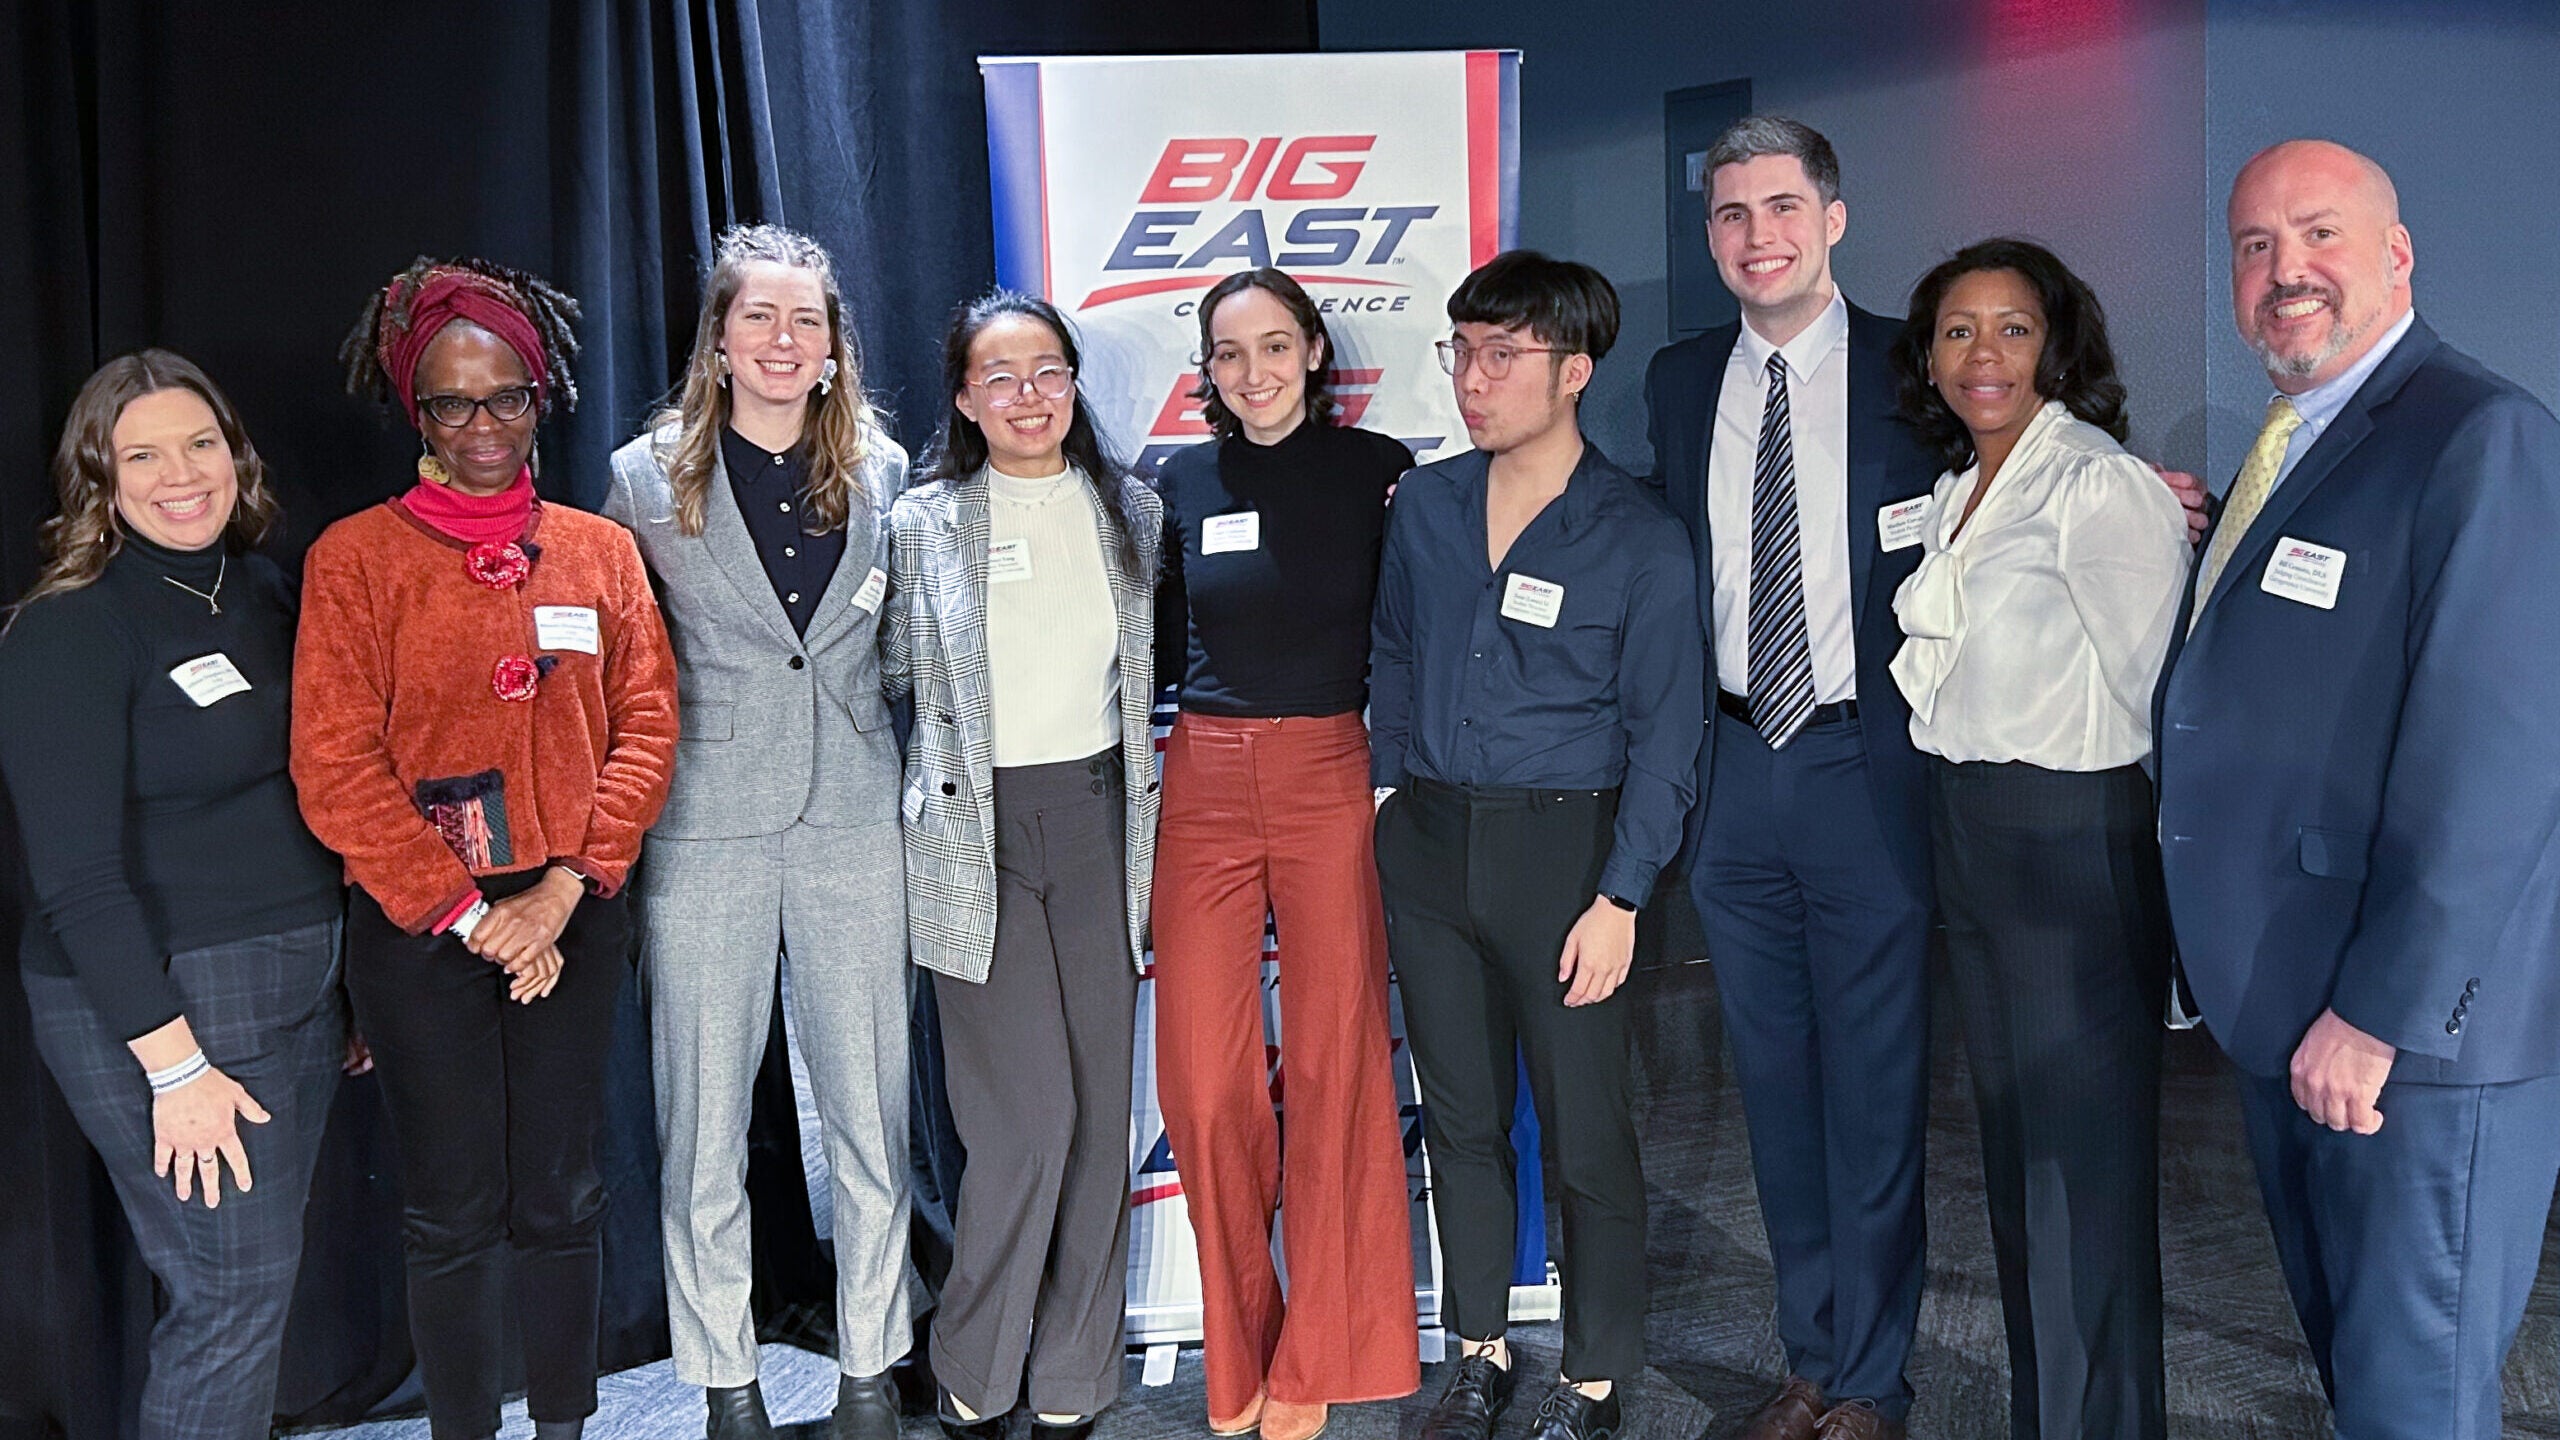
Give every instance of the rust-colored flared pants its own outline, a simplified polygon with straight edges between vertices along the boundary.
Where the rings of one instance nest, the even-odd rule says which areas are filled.
[[[1197,1241],[1203,1289],[1208,1411],[1219,1418],[1244,1412],[1261,1387],[1276,1401],[1343,1403],[1405,1396],[1419,1386],[1409,1213],[1389,1045],[1385,930],[1375,871],[1366,731],[1358,715],[1239,720],[1184,712],[1168,740],[1153,901],[1159,1092]],[[1278,929],[1285,1147],[1268,1088],[1261,980],[1266,905]],[[1269,1251],[1272,1216],[1285,1197],[1286,1305]]]

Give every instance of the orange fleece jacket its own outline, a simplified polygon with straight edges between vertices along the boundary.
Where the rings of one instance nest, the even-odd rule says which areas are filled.
[[[294,672],[290,767],[306,822],[392,921],[415,934],[453,910],[476,888],[474,877],[568,863],[607,895],[619,888],[665,801],[678,730],[675,668],[662,618],[632,538],[620,525],[568,507],[536,503],[524,537],[537,554],[524,581],[505,591],[482,586],[465,569],[466,544],[426,527],[395,500],[331,525],[307,555]],[[536,606],[592,609],[598,653],[585,654],[556,629],[552,649],[537,646]],[[530,701],[502,700],[492,682],[497,661],[511,654],[554,659]]]

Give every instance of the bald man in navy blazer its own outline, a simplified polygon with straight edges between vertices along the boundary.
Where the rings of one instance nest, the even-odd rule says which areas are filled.
[[[2249,1139],[2293,1302],[2331,1398],[2340,1439],[2494,1440],[2500,1433],[2500,1367],[2523,1315],[2560,1166],[2560,497],[2560,423],[2533,397],[2440,341],[2412,309],[2413,248],[2389,177],[2369,159],[2327,142],[2287,142],[2255,156],[2236,178],[2229,206],[2235,320],[2278,392],[2195,579],[2159,691],[2157,737],[2164,864],[2181,961],[2203,1019],[2238,1068]]]

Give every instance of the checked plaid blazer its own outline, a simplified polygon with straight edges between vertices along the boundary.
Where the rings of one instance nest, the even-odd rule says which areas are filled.
[[[992,960],[996,919],[991,698],[986,626],[990,508],[986,482],[975,479],[931,482],[903,493],[891,509],[889,583],[881,635],[881,671],[888,696],[913,695],[916,721],[907,752],[901,805],[911,950],[917,965],[973,983],[983,983]],[[1132,965],[1143,968],[1159,796],[1150,719],[1153,699],[1153,590],[1162,536],[1160,497],[1137,479],[1122,479],[1124,507],[1138,526],[1136,572],[1117,561],[1122,536],[1106,510],[1099,519],[1117,622],[1123,762],[1126,776],[1125,857],[1126,907]]]

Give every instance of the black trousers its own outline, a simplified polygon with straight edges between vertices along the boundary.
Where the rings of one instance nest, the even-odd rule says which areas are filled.
[[[2018,1440],[2153,1440],[2166,1434],[2158,1212],[2158,1104],[2168,940],[2150,784],[2138,767],[2070,774],[2024,764],[1931,762],[1931,816],[1936,887],[1979,1109],[1986,1187],[2012,1372],[2011,1435]]]
[[[153,1103],[142,1068],[70,977],[24,974],[36,1044],[80,1125],[106,1166],[142,1253],[166,1296],[150,1335],[149,1365],[138,1408],[141,1440],[264,1440],[271,1430],[281,1348],[302,1251],[305,1201],[344,1055],[345,1011],[338,984],[340,923],[333,919],[295,929],[174,954],[168,971],[183,993],[189,1026],[207,1057],[270,1112],[267,1124],[238,1123],[254,1186],[239,1192],[226,1166],[219,1207],[176,1200],[170,1179],[153,1174]]]
[[[478,1440],[497,1431],[506,1367],[501,1351],[512,1275],[530,1416],[548,1422],[581,1418],[595,1410],[604,1192],[594,1156],[616,1000],[631,962],[624,896],[582,898],[558,942],[565,964],[553,993],[526,1005],[507,999],[507,974],[448,935],[408,936],[358,887],[351,894],[347,933],[347,986],[361,1030],[374,1055],[401,1164],[410,1320],[435,1440]],[[529,889],[540,870],[482,879],[482,891],[494,899]]]
[[[1461,1339],[1486,1340],[1505,1334],[1515,1236],[1515,1159],[1508,1137],[1523,1060],[1562,1201],[1563,1373],[1574,1380],[1633,1381],[1644,1367],[1645,1197],[1631,1112],[1627,987],[1598,1004],[1567,1009],[1556,973],[1566,935],[1593,901],[1612,840],[1616,792],[1457,788],[1415,778],[1377,816],[1377,856],[1394,966],[1419,1081],[1443,1259],[1445,1311]]]

